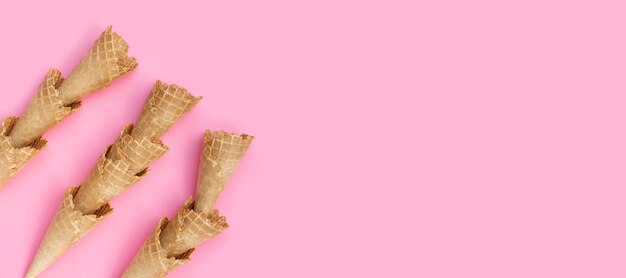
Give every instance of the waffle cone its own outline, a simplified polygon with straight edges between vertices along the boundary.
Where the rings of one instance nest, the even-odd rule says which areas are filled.
[[[25,112],[15,125],[10,135],[14,147],[23,147],[29,145],[44,134],[48,130],[65,118],[77,110],[80,106],[80,102],[75,102],[68,105],[64,105],[58,89],[63,80],[61,72],[55,69],[51,69],[46,75],[37,92],[29,104]]]
[[[148,238],[125,271],[122,277],[127,278],[138,278],[143,277],[147,278],[164,277],[171,271],[189,261],[189,256],[193,253],[194,249],[191,249],[184,253],[176,257],[167,257],[167,251],[161,246],[160,237],[162,230],[167,227],[169,223],[167,218],[162,218],[153,232]]]
[[[64,106],[70,104],[88,95],[93,92],[109,86],[117,78],[135,69],[137,65],[135,58],[128,57],[128,44],[116,33],[112,31],[112,27],[110,25],[100,36],[86,55],[81,60],[71,73],[59,88],[60,94],[62,97]]]
[[[199,212],[194,210],[194,202],[190,197],[174,218],[164,229],[161,235],[161,241],[162,245],[166,250],[169,257],[177,256],[186,252],[190,249],[194,248],[206,240],[228,228],[226,218],[219,215],[219,211],[215,210],[208,212]]]
[[[73,202],[74,196],[80,187],[70,187],[67,192],[55,215],[26,275],[27,278],[32,277],[36,277],[64,253],[69,248],[113,211],[107,204],[93,214],[85,215],[76,209]]]
[[[216,132],[206,131],[204,138],[197,193],[198,198],[202,197],[204,201],[203,205],[189,198],[170,223],[166,218],[162,219],[154,233],[148,238],[125,272],[123,277],[164,277],[171,270],[187,262],[191,254],[199,244],[228,228],[227,220],[216,210],[212,210],[212,206],[223,189],[225,184],[240,161],[255,137],[243,134],[239,135],[222,131]]]
[[[98,39],[88,53],[74,69],[65,81],[58,70],[52,69],[48,72],[21,118],[11,118],[12,122],[10,132],[4,132],[0,137],[0,187],[46,145],[46,141],[42,140],[41,136],[48,130],[74,112],[80,107],[79,99],[99,89],[109,86],[113,80],[130,71],[134,70],[137,66],[136,59],[128,57],[128,45],[119,35],[113,32],[110,25]]]
[[[167,218],[162,218],[155,230],[146,241],[129,266],[124,273],[123,277],[127,278],[144,277],[164,277],[172,270],[188,262],[196,246],[208,239],[214,235],[219,233],[228,227],[225,218],[220,216],[218,211],[213,211],[209,213],[199,213],[193,210],[194,203],[190,197],[172,221],[168,221]]]
[[[16,148],[12,144],[9,135],[19,118],[11,117],[6,117],[3,122],[0,131],[0,188],[14,175],[22,168],[38,153],[47,145],[47,141],[40,139],[36,139],[28,146]]]
[[[198,178],[198,183],[196,191],[196,210],[207,212],[212,210],[214,204],[237,166],[255,137],[244,134],[240,135],[221,131],[206,131],[204,135],[203,147]]]
[[[144,106],[141,114],[133,131],[133,135],[137,137],[158,138],[162,135],[187,112],[198,103],[201,97],[195,97],[186,91],[187,90],[176,85],[170,85],[157,81],[153,87],[151,92]]]

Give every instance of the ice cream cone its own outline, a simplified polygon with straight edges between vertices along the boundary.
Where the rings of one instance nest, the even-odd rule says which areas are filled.
[[[48,130],[75,111],[80,107],[80,102],[74,102],[67,106],[63,104],[59,93],[57,89],[63,81],[61,74],[57,69],[51,69],[46,75],[37,92],[29,104],[25,112],[15,125],[10,135],[14,147],[23,147],[29,145],[44,134]]]
[[[123,277],[133,278],[138,277],[164,277],[171,270],[187,262],[191,253],[198,245],[229,227],[225,218],[219,215],[219,211],[212,209],[213,205],[230,177],[255,137],[245,134],[239,135],[221,131],[215,132],[205,131],[196,196],[204,200],[203,206],[189,198],[171,222],[163,220],[153,234],[148,238],[127,269]]]
[[[79,187],[70,187],[68,190],[55,215],[26,275],[27,278],[36,277],[55,261],[69,248],[113,211],[107,204],[93,214],[83,214],[75,208],[73,200],[76,193]]]
[[[186,252],[175,257],[168,257],[167,252],[162,246],[160,240],[160,235],[164,228],[166,228],[169,223],[167,218],[162,218],[153,232],[144,243],[142,247],[131,262],[121,277],[128,278],[149,278],[164,277],[171,271],[189,261],[189,256],[193,253],[194,249],[191,249]]]
[[[36,139],[28,146],[17,148],[12,145],[9,135],[18,119],[14,117],[8,117],[4,119],[0,132],[0,188],[29,161],[47,145],[47,141],[40,139]]]
[[[29,104],[22,118],[13,118],[10,131],[0,135],[0,187],[46,145],[45,141],[40,138],[45,132],[81,107],[79,99],[97,90],[109,86],[113,80],[135,69],[137,65],[136,60],[128,57],[128,45],[119,35],[113,32],[110,25],[102,34],[79,64],[64,81],[59,70],[52,69],[48,72],[37,92]],[[6,143],[11,144],[10,148]]]
[[[112,27],[110,25],[95,42],[93,46],[58,89],[63,100],[63,105],[68,105],[88,95],[93,92],[109,86],[113,80],[135,69],[137,65],[135,58],[128,57],[128,44],[116,33],[112,31]]]
[[[137,137],[158,138],[163,134],[187,112],[198,103],[201,97],[195,97],[187,92],[187,90],[176,85],[170,85],[157,81],[153,87],[149,97],[144,105],[143,110],[131,134]]]
[[[244,134],[240,135],[221,131],[206,131],[204,135],[203,147],[200,165],[197,189],[196,190],[196,203],[195,207],[197,211],[202,211],[206,212],[211,211],[215,202],[223,190],[225,185],[249,147],[255,137]]]

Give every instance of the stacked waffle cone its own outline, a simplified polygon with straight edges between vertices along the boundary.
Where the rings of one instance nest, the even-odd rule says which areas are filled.
[[[164,133],[196,104],[201,99],[190,94],[185,89],[175,85],[170,85],[157,81],[154,86],[144,106],[141,116],[135,125],[129,125],[125,127],[116,141],[103,152],[86,180],[81,186],[69,190],[47,232],[26,276],[35,277],[41,273],[77,241],[109,214],[113,211],[108,204],[111,199],[119,195],[137,182],[148,173],[148,166],[169,150],[158,138]]]
[[[46,141],[41,138],[44,133],[77,110],[80,106],[80,99],[94,92],[110,85],[112,81],[135,69],[137,64],[135,59],[128,57],[128,46],[122,38],[108,27],[96,41],[87,54],[64,81],[60,71],[52,69],[47,73],[21,118],[9,117],[4,120],[0,140],[0,186],[2,186],[38,153],[46,146]]]
[[[213,209],[214,204],[234,170],[244,156],[254,137],[245,134],[239,135],[221,131],[215,132],[207,131],[204,136],[203,147],[200,165],[195,203],[190,197],[171,221],[166,218],[161,219],[154,231],[147,239],[122,276],[127,278],[146,277],[164,277],[172,270],[188,262],[191,255],[198,245],[229,227],[225,218],[219,215],[219,211]]]

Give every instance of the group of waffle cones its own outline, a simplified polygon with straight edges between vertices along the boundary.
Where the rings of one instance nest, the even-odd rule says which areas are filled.
[[[92,93],[110,85],[112,81],[133,70],[137,67],[136,59],[128,57],[128,44],[109,26],[96,41],[92,47],[70,74],[67,79],[63,79],[60,71],[52,69],[48,72],[23,114],[20,118],[8,117],[3,122],[0,137],[0,188],[48,144],[41,138],[44,133],[81,107],[80,99]]]
[[[171,221],[166,218],[161,219],[153,232],[146,241],[124,273],[123,277],[129,278],[142,277],[164,277],[172,270],[186,263],[193,252],[198,245],[227,228],[226,218],[220,215],[218,210],[213,209],[214,204],[232,174],[255,137],[245,134],[241,135],[219,131],[217,132],[205,131],[196,194],[196,200],[189,198]]]
[[[156,81],[136,123],[126,126],[112,145],[106,148],[84,182],[68,189],[44,237],[25,277],[36,277],[55,261],[69,248],[113,212],[108,202],[121,194],[144,177],[149,171],[148,166],[162,156],[170,149],[159,140],[163,134],[197,104],[201,97],[195,97],[181,87]],[[102,34],[79,64],[65,80],[57,70],[50,70],[21,118],[11,117],[5,118],[0,131],[0,186],[3,185],[48,144],[40,136],[80,107],[80,99],[91,93],[110,85],[113,80],[135,69],[137,65],[135,59],[127,57],[128,45],[109,27]],[[226,220],[212,207],[236,167],[245,154],[254,137],[244,134],[240,135],[221,131],[215,132],[205,131],[195,202],[191,197],[171,221],[164,217],[125,271],[124,277],[163,277],[171,270],[187,262],[197,245],[228,227]]]

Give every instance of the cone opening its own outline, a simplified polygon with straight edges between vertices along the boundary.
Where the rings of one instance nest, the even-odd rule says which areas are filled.
[[[245,150],[250,146],[255,138],[254,136],[246,134],[241,134],[233,133],[225,131],[214,131],[206,130],[204,134],[203,143],[203,149],[210,148],[215,144],[219,144],[218,145],[236,148],[242,148]],[[240,159],[245,153],[245,151],[239,155],[241,155]]]
[[[197,97],[191,94],[187,89],[182,87],[175,84],[168,84],[161,81],[157,80],[153,88],[152,92],[156,95],[160,95],[169,94],[175,97],[173,99],[179,99],[187,102],[190,107],[188,107],[189,109],[199,102],[198,101],[202,99],[202,97]],[[150,97],[154,97],[151,93]]]
[[[224,131],[225,130],[216,131],[206,130],[204,134],[205,140],[208,140],[212,138],[219,139],[223,139],[228,137],[233,138],[239,138],[243,141],[249,141],[255,139],[255,136],[243,133],[241,134],[232,132]]]
[[[112,30],[112,26],[108,26],[106,30],[103,32],[99,38],[99,40],[105,39],[106,35],[110,35],[111,40],[115,47],[116,62],[118,66],[124,74],[125,73],[134,70],[137,66],[136,59],[128,56],[128,52],[129,46],[127,42],[117,33]]]

